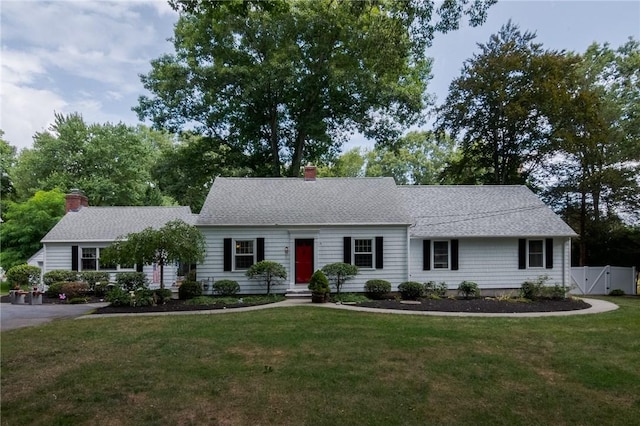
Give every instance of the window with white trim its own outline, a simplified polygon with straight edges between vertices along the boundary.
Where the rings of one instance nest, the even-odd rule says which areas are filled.
[[[528,240],[528,266],[531,268],[540,268],[544,267],[544,240]]]
[[[234,261],[234,270],[245,270],[252,266],[255,262],[255,240],[235,240]]]
[[[361,268],[374,268],[373,253],[373,239],[354,239],[354,265],[355,265]]]
[[[135,266],[133,263],[124,265],[109,264],[101,261],[101,253],[104,248],[90,247],[81,247],[81,256],[80,267],[82,271],[116,271],[135,270]]]
[[[433,241],[433,269],[449,269],[450,250],[450,246],[449,241]]]
[[[81,268],[84,272],[86,270],[93,271],[98,270],[98,255],[97,257],[98,249],[96,248],[81,248]]]

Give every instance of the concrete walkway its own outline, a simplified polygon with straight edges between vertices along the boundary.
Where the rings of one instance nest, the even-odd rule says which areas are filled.
[[[421,311],[368,308],[345,304],[336,304],[332,303],[318,304],[311,303],[310,299],[290,299],[277,303],[240,308],[193,311],[141,313],[104,314],[98,315],[85,315],[89,312],[99,307],[106,306],[107,303],[68,305],[47,304],[39,305],[13,305],[3,302],[0,307],[0,327],[1,331],[42,324],[61,318],[94,319],[113,317],[141,316],[176,315],[215,315],[294,306],[307,306],[317,308],[338,309],[383,314],[470,317],[540,317],[596,314],[615,310],[619,307],[611,302],[595,299],[582,298],[592,307],[583,310],[552,312],[514,313],[477,313],[455,312]]]

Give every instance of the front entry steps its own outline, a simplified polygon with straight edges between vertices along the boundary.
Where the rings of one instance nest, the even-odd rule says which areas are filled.
[[[311,292],[305,287],[303,288],[289,288],[285,294],[286,299],[302,299],[311,298]]]

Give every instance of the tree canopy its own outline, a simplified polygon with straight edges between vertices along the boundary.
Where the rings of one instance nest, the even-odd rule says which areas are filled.
[[[14,172],[16,189],[20,197],[27,197],[39,190],[50,190],[57,187],[65,192],[77,187],[88,196],[91,205],[139,205],[164,203],[162,196],[153,196],[154,186],[150,176],[150,170],[160,146],[172,143],[167,136],[155,131],[151,131],[143,127],[135,128],[121,124],[86,124],[81,115],[76,113],[65,115],[56,113],[54,122],[48,131],[35,133],[33,148],[21,151]]]
[[[134,263],[141,265],[156,263],[160,269],[160,286],[164,289],[164,266],[169,263],[178,262],[192,264],[204,261],[205,245],[204,238],[199,230],[194,226],[188,224],[181,220],[168,221],[161,229],[147,228],[140,232],[121,236],[101,253],[102,259],[107,264],[130,264]]]
[[[65,213],[65,194],[59,190],[55,189],[50,191],[37,191],[34,196],[24,202],[20,203],[10,201],[5,204],[7,208],[3,212],[3,222],[0,226],[0,240],[2,244],[2,249],[0,253],[0,265],[6,270],[15,265],[24,263],[41,248],[40,240],[49,232]]]
[[[543,179],[550,182],[545,191],[548,200],[580,234],[578,250],[580,265],[591,263],[590,254],[599,253],[598,258],[603,259],[603,252],[596,247],[625,229],[624,223],[638,223],[640,215],[640,43],[632,39],[616,50],[607,45],[592,44],[584,54],[574,56],[578,62],[573,73],[566,76],[572,89],[566,95],[568,99],[555,125],[553,146],[556,157],[547,164]]]
[[[366,154],[366,176],[389,176],[394,177],[396,184],[405,184],[423,185],[440,183],[442,171],[454,152],[454,140],[445,135],[438,137],[432,132],[418,132],[414,131],[405,135],[389,146],[378,146]]]
[[[334,156],[347,136],[356,131],[378,141],[387,141],[396,137],[409,125],[418,122],[427,103],[426,86],[430,70],[430,60],[425,55],[425,48],[431,41],[435,31],[456,30],[463,15],[467,15],[472,26],[482,23],[493,0],[478,0],[470,4],[465,0],[452,0],[443,3],[436,15],[433,1],[370,0],[366,1],[320,0],[253,2],[216,2],[176,0],[171,4],[181,13],[174,34],[175,54],[168,54],[151,62],[152,70],[141,78],[144,86],[153,95],[140,97],[136,110],[141,119],[150,118],[156,127],[174,131],[193,129],[204,136],[223,140],[231,149],[246,154],[253,175],[298,176],[302,163],[319,163]]]
[[[534,42],[535,33],[519,31],[518,26],[509,22],[485,44],[479,44],[480,52],[464,63],[462,74],[451,83],[446,101],[438,110],[438,127],[440,131],[449,130],[454,138],[460,137],[463,149],[459,163],[472,168],[484,175],[478,177],[481,183],[502,184],[523,184],[541,162],[551,139],[552,122],[562,106],[566,74],[571,72],[574,60],[561,52],[543,50],[542,46]]]

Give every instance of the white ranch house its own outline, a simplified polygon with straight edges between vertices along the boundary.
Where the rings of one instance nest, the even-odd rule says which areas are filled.
[[[89,207],[79,194],[68,195],[68,213],[43,239],[44,269],[100,270],[100,250],[120,236],[149,227],[160,227],[170,220],[181,219],[198,227],[206,238],[205,262],[197,265],[197,279],[206,283],[228,278],[239,282],[243,294],[264,293],[263,284],[247,279],[245,273],[249,266],[261,260],[271,260],[282,264],[289,274],[286,282],[273,288],[276,293],[305,290],[312,272],[329,263],[346,262],[359,266],[359,274],[343,286],[345,292],[363,292],[366,280],[382,278],[391,282],[394,290],[403,281],[444,281],[452,291],[464,280],[475,281],[486,293],[519,288],[523,281],[547,275],[550,283],[570,286],[570,241],[576,234],[525,186],[399,186],[390,178],[316,178],[314,167],[307,166],[304,178],[216,178],[200,214],[194,216],[188,207]],[[129,265],[109,271],[144,270],[151,283],[158,284],[153,265]],[[170,286],[177,280],[177,268],[165,271],[165,285]]]

